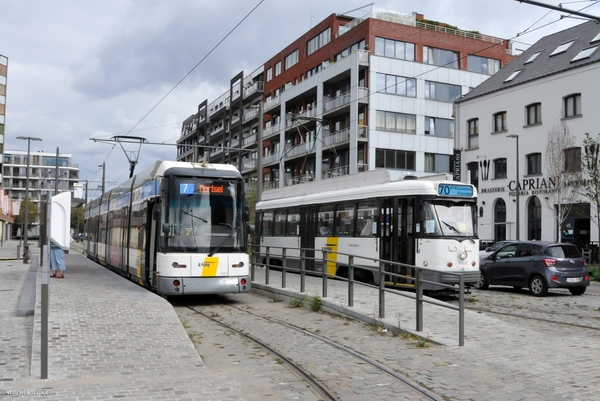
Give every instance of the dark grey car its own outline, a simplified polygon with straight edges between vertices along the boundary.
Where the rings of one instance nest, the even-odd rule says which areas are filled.
[[[511,286],[517,289],[528,287],[534,296],[543,296],[547,293],[549,288],[567,288],[574,295],[582,295],[589,284],[589,276],[585,261],[577,247],[571,244],[531,241],[522,241],[506,245],[488,256],[480,260],[481,279],[475,288],[486,289],[490,285],[498,285]]]

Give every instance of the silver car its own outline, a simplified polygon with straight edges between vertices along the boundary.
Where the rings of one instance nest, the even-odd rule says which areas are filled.
[[[481,277],[475,288],[487,289],[489,285],[498,285],[511,286],[517,289],[528,287],[534,296],[543,296],[547,293],[549,288],[566,288],[574,295],[583,295],[590,282],[585,260],[577,247],[571,244],[533,241],[520,241],[505,245],[486,257],[480,259],[480,267]]]

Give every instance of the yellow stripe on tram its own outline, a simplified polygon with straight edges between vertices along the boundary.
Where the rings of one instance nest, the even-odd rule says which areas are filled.
[[[217,257],[211,257],[207,256],[204,260],[203,265],[201,276],[204,277],[212,277],[216,276],[219,258]]]
[[[336,274],[336,270],[337,264],[336,265],[337,257],[337,253],[327,253],[326,272],[327,274],[332,276]],[[334,252],[338,252],[339,237],[328,237],[326,241],[326,248]]]

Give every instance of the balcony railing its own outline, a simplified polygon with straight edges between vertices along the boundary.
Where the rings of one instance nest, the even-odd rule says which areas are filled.
[[[242,172],[246,172],[256,170],[257,166],[257,160],[248,160],[242,162]]]
[[[264,110],[267,110],[280,105],[281,101],[281,97],[280,96],[276,96],[274,97],[269,99],[264,102]]]
[[[341,166],[339,167],[330,169],[322,171],[322,178],[325,179],[330,178],[347,175],[349,174],[349,166]]]
[[[257,134],[252,134],[248,136],[243,138],[242,142],[242,146],[245,147],[256,143],[257,141]]]
[[[269,127],[264,128],[263,133],[263,139],[266,138],[267,138],[275,134],[279,133],[280,129],[280,124],[278,123],[273,125],[272,125]]]
[[[264,156],[262,160],[263,165],[272,163],[278,161],[279,161],[279,155],[275,154],[270,154],[272,155]]]
[[[350,103],[351,100],[350,91],[344,93],[337,97],[330,99],[331,100],[325,102],[323,110],[324,113],[338,108]]]
[[[324,137],[324,142],[326,146],[332,146],[343,143],[348,142],[349,142],[350,138],[350,130],[349,128],[344,130],[336,132],[331,135]]]
[[[244,98],[248,97],[259,90],[264,90],[264,82],[260,81],[256,82],[255,82],[251,85],[245,88],[244,89]]]

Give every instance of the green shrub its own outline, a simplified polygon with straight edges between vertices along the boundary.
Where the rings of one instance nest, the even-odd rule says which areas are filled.
[[[588,269],[591,282],[592,281],[600,281],[600,266],[596,265],[590,265],[592,266],[588,266]]]

